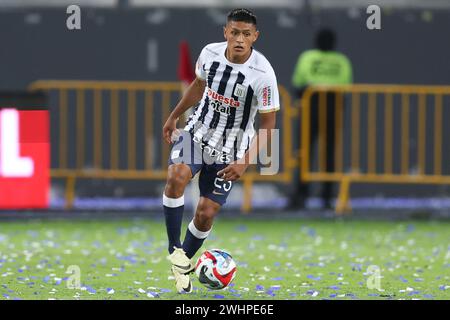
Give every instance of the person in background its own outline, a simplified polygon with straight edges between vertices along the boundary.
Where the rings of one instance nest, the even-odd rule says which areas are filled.
[[[315,49],[311,49],[301,53],[296,64],[292,78],[292,85],[295,91],[294,96],[301,98],[306,88],[313,85],[338,85],[351,84],[353,80],[351,61],[342,53],[335,51],[336,43],[336,35],[330,28],[323,28],[316,33],[315,42]],[[332,137],[335,131],[335,93],[329,91],[326,95],[326,130],[327,134],[326,141],[326,170],[331,173],[334,169],[334,140]],[[288,209],[294,209],[304,208],[309,195],[308,184],[297,179],[294,191],[289,200]],[[316,143],[319,133],[319,99],[317,93],[311,96],[310,126],[311,150]],[[332,208],[332,182],[325,182],[322,189],[321,196],[325,208]]]

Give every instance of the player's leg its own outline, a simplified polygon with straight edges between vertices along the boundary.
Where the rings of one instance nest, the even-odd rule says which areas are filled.
[[[213,164],[211,165],[205,165],[200,173],[199,181],[200,193],[201,197],[198,204],[196,212],[192,221],[189,223],[183,243],[183,249],[188,257],[192,259],[200,248],[212,229],[214,218],[225,203],[228,196],[232,188],[232,181],[225,181],[217,176],[217,172],[223,169],[227,165],[223,164]]]
[[[205,197],[200,197],[199,201],[193,220],[189,223],[183,243],[183,250],[185,251],[188,258],[193,258],[196,253],[201,247],[203,243],[208,236],[212,228],[214,218],[220,210],[221,206],[220,204],[212,200]]]
[[[191,134],[183,130],[177,140],[172,147],[168,161],[168,174],[165,188],[163,196],[163,207],[168,238],[168,250],[171,255],[174,251],[174,247],[181,248],[181,243],[180,238],[182,221],[184,209],[184,192],[187,185],[193,176],[200,170],[202,165],[201,161],[196,161],[194,157],[193,143]]]
[[[173,164],[169,166],[167,180],[163,196],[163,205],[168,241],[168,250],[170,254],[174,252],[174,247],[181,248],[181,243],[180,238],[182,221],[184,209],[184,191],[191,178],[191,170],[188,165],[182,163],[178,164]]]
[[[173,164],[168,167],[168,175],[163,197],[163,203],[168,241],[168,248],[170,255],[167,257],[171,264],[171,270],[175,278],[177,292],[192,292],[192,287],[190,279],[184,272],[191,269],[191,263],[190,259],[186,257],[185,253],[181,247],[180,235],[184,208],[184,191],[192,176],[190,167],[184,163],[179,164]]]
[[[167,181],[163,197],[163,204],[169,245],[168,249],[170,254],[167,259],[171,262],[171,270],[175,278],[176,286],[178,292],[192,292],[192,285],[188,273],[193,270],[193,265],[190,259],[186,255],[184,251],[181,247],[180,235],[184,208],[184,194],[185,188],[193,176],[200,170],[202,165],[193,160],[193,143],[190,134],[184,131],[172,148],[169,160],[169,164]]]

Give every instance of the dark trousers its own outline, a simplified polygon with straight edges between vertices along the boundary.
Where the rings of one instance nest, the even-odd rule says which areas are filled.
[[[310,171],[314,171],[314,168],[318,168],[317,164],[319,160],[321,150],[318,149],[318,142],[321,138],[321,143],[326,145],[326,157],[325,162],[327,172],[334,172],[335,134],[335,121],[336,110],[335,108],[336,94],[331,92],[327,92],[325,101],[326,119],[326,137],[319,137],[320,120],[319,99],[318,93],[311,96],[310,121],[310,157],[309,161]],[[300,180],[298,173],[295,180],[294,191],[290,199],[290,207],[305,207],[305,202],[310,194],[310,187],[308,183]],[[331,209],[331,205],[333,182],[323,182],[321,188],[321,196],[324,206]],[[314,154],[319,155],[316,159],[316,166],[313,166],[313,162]]]

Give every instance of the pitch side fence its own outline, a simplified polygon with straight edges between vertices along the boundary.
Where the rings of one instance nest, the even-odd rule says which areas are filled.
[[[306,90],[300,103],[294,102],[285,88],[280,85],[281,110],[278,114],[277,124],[280,129],[280,169],[277,175],[260,175],[258,166],[251,166],[242,179],[243,189],[242,212],[251,211],[253,183],[258,182],[272,182],[290,185],[297,167],[304,181],[331,181],[341,183],[336,210],[338,214],[351,211],[349,200],[351,183],[393,183],[450,184],[450,159],[444,159],[443,148],[450,145],[450,127],[445,125],[445,119],[450,119],[450,86],[350,85],[352,86],[311,87]],[[52,145],[51,177],[66,179],[65,196],[67,209],[73,206],[77,180],[88,178],[165,180],[169,147],[163,140],[161,134],[164,122],[182,94],[182,85],[178,82],[133,82],[44,80],[31,83],[29,91],[41,90],[48,93],[52,120],[59,125],[52,127],[51,141]],[[317,120],[318,135],[317,148],[311,142],[311,98],[317,96],[318,115]],[[334,124],[333,133],[327,126],[329,92],[333,92]],[[327,165],[326,149],[329,142],[335,145],[332,171]],[[301,152],[297,151],[292,138],[294,134],[300,134]],[[299,121],[301,131],[293,130]]]
[[[301,102],[302,107],[301,122],[301,155],[299,159],[301,178],[305,181],[332,181],[341,183],[336,210],[337,213],[349,212],[351,208],[349,201],[350,183],[442,184],[450,184],[450,162],[442,151],[450,146],[450,129],[447,123],[450,118],[450,86],[410,86],[388,85],[359,85],[325,87],[311,87],[306,90]],[[318,130],[318,138],[317,149],[311,143],[311,112],[313,95],[317,102],[318,114],[316,126]],[[327,114],[331,110],[326,107],[327,102],[334,107],[333,132],[327,132]],[[327,165],[327,146],[330,142],[336,145],[332,157],[333,166]]]
[[[84,178],[165,180],[170,146],[162,140],[162,127],[170,112],[180,98],[183,90],[180,82],[132,82],[43,80],[32,83],[29,87],[30,91],[42,90],[48,93],[52,122],[59,125],[52,128],[51,141],[52,147],[51,176],[55,178],[66,178],[65,196],[67,208],[72,208],[75,199],[76,181]],[[257,181],[265,181],[289,183],[292,177],[292,170],[296,165],[296,156],[293,151],[291,122],[299,112],[291,106],[291,99],[286,89],[280,86],[280,93],[282,108],[278,121],[281,127],[281,161],[279,174],[260,176],[257,166],[251,166],[241,181],[243,185],[243,197],[242,212],[249,212],[251,208],[253,184]],[[179,119],[181,124],[186,119]]]

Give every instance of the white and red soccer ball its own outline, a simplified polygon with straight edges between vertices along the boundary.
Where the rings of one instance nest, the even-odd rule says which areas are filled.
[[[219,290],[228,286],[234,278],[236,274],[236,264],[231,255],[225,251],[220,249],[209,249],[204,252],[197,261],[195,268],[195,272],[200,283],[201,283],[206,287],[213,290]]]

